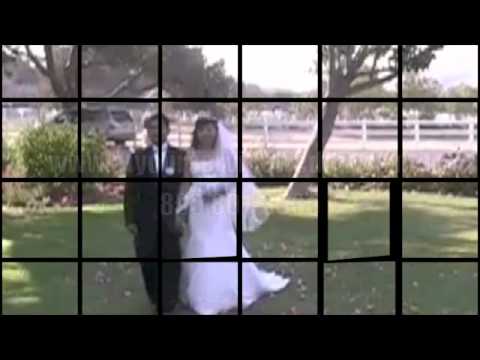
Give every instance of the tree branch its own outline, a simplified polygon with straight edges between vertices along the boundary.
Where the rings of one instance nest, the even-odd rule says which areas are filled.
[[[347,92],[347,95],[351,95],[373,87],[384,83],[395,78],[397,75],[397,73],[393,73],[391,74],[386,76],[382,78],[379,78],[365,82],[361,83],[349,88]]]
[[[370,71],[364,71],[358,72],[356,77],[369,76],[371,75],[369,74],[377,75],[381,73],[385,73],[386,72],[390,73],[392,72],[396,72],[396,69],[394,68],[388,67],[390,68],[386,68],[378,69],[374,71],[368,70]]]
[[[118,85],[113,88],[113,90],[103,96],[105,97],[112,97],[116,96],[124,90],[134,81],[140,77],[144,72],[144,71],[143,67],[138,68],[133,75],[130,75],[119,83]]]
[[[35,67],[38,69],[41,74],[47,77],[49,77],[49,74],[47,68],[42,65],[40,61],[32,52],[29,45],[24,45],[26,52],[27,58],[34,63]]]

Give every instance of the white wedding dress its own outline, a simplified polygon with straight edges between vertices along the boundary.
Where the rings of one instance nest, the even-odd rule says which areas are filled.
[[[188,235],[182,243],[182,258],[202,258],[236,256],[237,252],[236,220],[236,183],[213,182],[193,182],[187,194],[184,198],[183,209],[189,207],[189,216]],[[181,297],[182,301],[197,313],[207,315],[223,313],[238,308],[238,262],[184,262],[182,266]],[[244,263],[242,269],[242,307],[246,308],[262,296],[271,292],[276,292],[286,287],[290,280],[273,273],[262,271],[253,263]],[[226,177],[229,170],[224,162],[213,160],[196,160],[191,163],[192,177],[199,178]],[[208,203],[203,202],[202,194],[210,190],[217,190],[222,187],[227,191],[227,195],[221,196]],[[242,252],[243,257],[250,257],[243,245]]]

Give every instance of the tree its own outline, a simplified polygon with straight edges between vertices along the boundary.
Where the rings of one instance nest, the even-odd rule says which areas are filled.
[[[414,72],[404,73],[404,79],[403,88],[405,97],[414,98],[439,98],[443,96],[445,92],[445,90],[441,84],[436,80],[429,78],[420,76]],[[431,120],[434,119],[437,113],[445,110],[444,104],[439,102],[405,102],[403,107],[406,112],[412,111],[416,111],[419,118]]]
[[[446,104],[448,113],[454,114],[456,119],[461,119],[467,117],[475,117],[477,113],[477,102],[453,102]],[[448,97],[455,98],[476,98],[478,93],[478,89],[474,87],[465,84],[461,84],[454,87],[452,87],[447,91]]]
[[[327,75],[327,97],[339,99],[351,97],[361,92],[386,83],[397,78],[399,67],[398,61],[399,57],[398,47],[393,45],[322,45],[322,75]],[[418,72],[427,68],[435,57],[435,52],[441,49],[444,45],[429,45],[425,46],[405,45],[402,52],[403,62],[403,71],[412,72]],[[318,132],[310,142],[295,172],[294,178],[316,176],[312,172],[314,162],[318,161]],[[326,102],[323,109],[322,130],[322,150],[324,149],[332,133],[337,115],[340,102]],[[293,198],[303,196],[307,193],[308,184],[301,182],[291,182],[287,191],[286,198]]]
[[[89,92],[99,97],[113,97],[125,95],[136,97],[141,97],[148,91],[158,87],[158,47],[147,45],[84,45],[82,49],[82,64],[83,90]],[[40,51],[33,51],[31,45],[2,45],[2,55],[8,56],[16,61],[22,61],[28,63],[49,80],[52,91],[56,97],[72,98],[77,97],[78,79],[78,45],[63,45],[57,46],[43,45]]]
[[[82,76],[83,96],[92,97],[156,97],[156,91],[158,94],[158,46],[154,45],[86,45],[82,47]]]
[[[16,61],[22,61],[30,63],[38,72],[49,80],[52,90],[56,97],[63,97],[68,98],[77,96],[78,52],[78,46],[74,45],[61,46],[43,45],[43,52],[33,52],[30,45],[2,45],[2,57],[7,56]]]
[[[221,60],[213,64],[208,65],[201,47],[191,47],[184,45],[169,45],[163,47],[163,56],[162,63],[163,81],[162,88],[168,92],[172,97],[237,97],[237,83],[233,77],[226,75],[224,61]]]

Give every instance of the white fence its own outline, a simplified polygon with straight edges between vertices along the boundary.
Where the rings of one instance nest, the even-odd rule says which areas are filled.
[[[403,146],[406,151],[425,150],[432,150],[436,151],[458,149],[468,151],[477,151],[477,138],[478,130],[476,118],[461,120],[403,120]],[[397,146],[398,122],[394,120],[337,120],[332,135],[325,151],[386,150],[395,150]]]

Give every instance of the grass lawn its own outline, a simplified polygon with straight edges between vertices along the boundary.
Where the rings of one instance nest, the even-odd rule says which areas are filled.
[[[153,314],[143,283],[141,276],[140,263],[83,263],[83,310],[84,314],[120,314],[143,315],[149,315]]]
[[[423,249],[421,255],[432,254],[476,256],[476,200],[425,195],[407,195],[405,199],[404,215],[405,219],[406,249]],[[329,204],[329,258],[343,258],[383,255],[388,254],[388,193],[376,192],[345,192],[337,191]],[[76,313],[77,305],[76,265],[60,263],[4,263],[2,267],[3,304],[5,313]],[[317,253],[317,200],[282,200],[285,187],[264,189],[270,199],[271,219],[256,233],[247,235],[244,241],[253,256],[278,257],[315,257]],[[76,256],[76,208],[48,209],[40,213],[28,214],[15,209],[4,208],[2,250],[5,257],[56,256]],[[393,282],[391,264],[342,264],[326,264],[325,273],[326,313],[392,313]],[[83,297],[85,313],[151,314],[138,265],[130,263],[88,263],[83,268]],[[404,284],[406,309],[428,312],[430,303],[435,311],[436,297],[441,296],[445,303],[439,311],[466,312],[477,310],[463,303],[469,301],[477,271],[462,264],[448,264],[452,274],[451,297],[437,293],[450,275],[445,266],[441,283],[429,279],[440,272],[421,267],[405,275],[406,280],[418,278]],[[243,313],[248,314],[316,314],[317,304],[317,266],[313,263],[281,263],[259,263],[262,268],[274,269],[291,277],[292,283],[282,292],[262,299]],[[132,238],[124,228],[122,204],[85,206],[84,210],[83,233],[84,255],[91,257],[134,257]],[[408,286],[414,286],[414,292],[409,290]]]
[[[325,305],[324,310],[327,315],[379,314],[383,315],[395,313],[395,274],[394,263],[390,262],[367,262],[365,263],[347,263],[325,264],[325,281],[324,285],[325,293]]]
[[[317,225],[318,203],[317,199],[297,200],[288,200],[282,199],[287,187],[277,187],[275,188],[262,189],[268,200],[268,206],[271,216],[267,222],[256,233],[244,235],[244,243],[253,257],[318,257],[318,227]]]
[[[330,193],[330,199],[328,205],[328,260],[348,259],[364,257],[381,256],[386,256],[390,254],[389,233],[389,193],[386,191],[354,191],[336,190]]]
[[[83,207],[83,255],[86,257],[111,257],[134,258],[135,255],[132,235],[125,229],[123,214],[123,204],[102,204],[98,205],[89,205]]]
[[[477,232],[478,224],[477,218],[478,208],[476,198],[468,197],[458,197],[429,194],[403,192],[403,253],[405,257],[477,257],[478,251],[478,236]]]
[[[9,263],[2,263],[2,284],[3,296],[2,301],[4,314],[25,314],[36,315],[45,314],[54,315],[77,314],[77,264],[69,263]]]
[[[2,219],[3,223],[2,232],[2,257],[76,257],[78,248],[77,235],[77,208],[52,208],[36,212],[26,211],[21,208],[16,208],[2,207]]]
[[[403,263],[403,314],[410,314],[437,315],[460,314],[476,315],[478,308],[478,265],[475,263]]]

